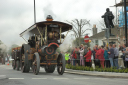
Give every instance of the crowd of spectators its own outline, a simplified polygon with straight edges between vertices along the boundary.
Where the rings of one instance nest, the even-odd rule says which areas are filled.
[[[92,62],[94,62],[95,66],[101,67],[104,68],[104,67],[108,68],[112,67],[112,68],[114,67],[118,69],[120,68],[118,64],[119,52],[121,52],[122,53],[121,58],[123,59],[124,67],[127,68],[128,68],[128,47],[126,47],[125,43],[122,47],[120,44],[118,49],[116,45],[117,44],[111,44],[108,46],[101,46],[95,45],[91,51],[90,47],[87,47],[85,44],[85,47],[82,43],[80,46],[81,47],[78,47],[72,48],[72,50],[70,54],[68,53],[69,52],[65,53],[65,59],[68,64],[72,64],[74,66],[78,65],[81,66],[87,66],[91,67],[92,66]]]

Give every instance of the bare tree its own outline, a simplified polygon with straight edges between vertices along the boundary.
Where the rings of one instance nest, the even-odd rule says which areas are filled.
[[[86,30],[90,30],[86,28],[85,30],[84,26],[88,25],[89,27],[90,23],[90,20],[83,19],[77,20],[79,19],[73,19],[75,20],[67,21],[67,22],[73,26],[73,29],[71,30],[74,34],[72,35],[76,37],[74,38],[79,38],[79,46],[81,43],[80,38],[83,36],[86,31]]]

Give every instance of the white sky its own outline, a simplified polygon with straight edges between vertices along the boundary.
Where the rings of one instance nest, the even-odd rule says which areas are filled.
[[[55,21],[63,21],[67,20],[69,21],[77,18],[78,19],[85,19],[90,20],[91,26],[94,24],[97,24],[100,19],[101,21],[101,16],[105,13],[106,9],[106,8],[110,8],[111,11],[115,12],[115,7],[109,7],[112,6],[115,4],[115,0],[35,0],[36,1],[36,12],[37,22],[44,21],[47,15],[52,15]],[[12,44],[16,44],[20,45],[25,42],[20,36],[19,38],[19,34],[29,27],[34,24],[34,19],[33,0],[0,0],[0,40],[2,40],[7,46],[11,46]],[[90,32],[91,35],[91,31],[87,31],[88,34]],[[117,0],[117,2],[120,2],[120,0]],[[102,28],[98,28],[99,30]],[[93,27],[89,27],[91,28]]]

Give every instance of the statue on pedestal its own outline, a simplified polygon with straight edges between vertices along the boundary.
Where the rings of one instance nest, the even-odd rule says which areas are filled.
[[[101,17],[104,18],[104,21],[107,29],[108,27],[110,36],[114,36],[111,34],[111,28],[114,28],[113,22],[112,22],[114,18],[114,17],[113,13],[108,9],[110,8],[107,8],[105,14]]]

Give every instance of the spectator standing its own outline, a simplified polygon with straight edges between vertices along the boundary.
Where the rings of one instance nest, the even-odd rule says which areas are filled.
[[[69,53],[67,51],[65,54],[65,58],[66,64],[68,62],[69,58]]]
[[[78,47],[74,48],[73,55],[73,66],[77,65],[76,64],[77,54],[76,55],[77,48]]]
[[[119,67],[118,62],[119,51],[116,46],[117,45],[113,44],[114,52],[114,62],[113,60],[114,64],[114,68],[115,66],[118,70]]]
[[[110,62],[108,56],[108,47],[105,47],[104,56],[105,61],[104,64],[106,68],[110,68]]]
[[[127,46],[125,53],[124,51],[125,57],[125,64],[126,66],[124,67],[128,68],[128,48]]]
[[[91,67],[91,57],[92,53],[90,48],[88,46],[88,51],[86,55],[84,57],[86,58],[85,62],[85,66],[87,66]]]
[[[75,52],[77,57],[76,61],[77,65],[80,65],[80,56],[79,49],[82,47],[78,48],[77,48]]]
[[[93,47],[92,54],[94,63],[95,65],[95,53],[96,55],[95,51],[95,47]]]
[[[85,45],[84,48],[84,52],[83,56],[84,56],[86,55],[88,51],[87,45]],[[85,62],[86,58],[84,57],[84,64],[85,66]]]
[[[123,46],[119,45],[119,51],[122,51],[123,50]]]
[[[100,62],[100,58],[101,54],[102,54],[100,49],[102,48],[99,46],[97,51],[95,47],[95,51],[96,53],[95,56],[95,66],[101,67]]]
[[[95,45],[95,53],[96,53],[98,49],[98,45]]]
[[[98,53],[98,58],[100,61],[100,67],[101,65],[104,69],[104,56],[103,58],[104,54],[104,49],[103,51],[102,47],[99,46],[98,48],[97,55]]]
[[[80,47],[80,51],[79,49],[80,55],[80,66],[84,66],[85,62],[84,64],[84,58],[83,53],[84,55],[84,49]]]
[[[92,51],[93,59],[95,59],[95,48],[94,46]]]
[[[114,54],[114,50],[111,44],[109,45],[109,49],[108,54],[110,55],[108,55],[110,62],[112,69],[114,66],[113,62]]]

